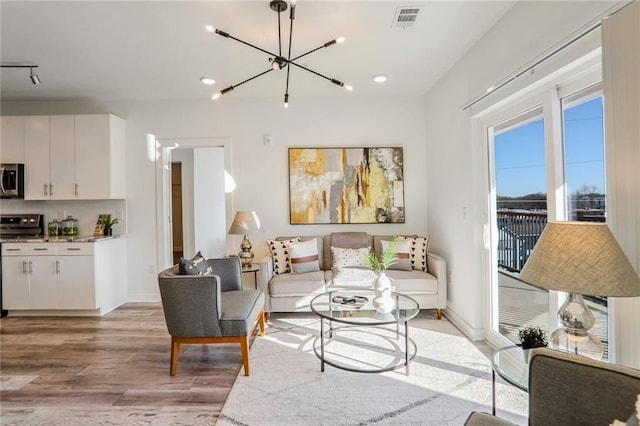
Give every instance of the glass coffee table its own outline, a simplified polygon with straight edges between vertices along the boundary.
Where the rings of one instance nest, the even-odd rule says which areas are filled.
[[[496,411],[496,373],[509,383],[526,392],[528,391],[528,382],[529,364],[523,360],[525,355],[521,347],[513,345],[500,348],[495,351],[492,357],[492,414],[495,415]]]
[[[321,294],[313,298],[310,304],[311,311],[320,318],[320,335],[314,344],[314,351],[321,363],[321,371],[324,372],[325,363],[337,368],[349,371],[368,373],[377,373],[406,367],[406,373],[409,374],[409,363],[415,356],[417,351],[415,342],[409,337],[408,322],[419,314],[419,304],[412,298],[403,294],[394,292],[390,293],[395,301],[395,306],[390,313],[384,314],[377,312],[372,303],[376,293],[368,288],[362,290],[337,290]],[[325,329],[325,321],[328,321],[328,329]],[[399,329],[401,324],[404,324],[403,330]],[[385,325],[395,325],[391,329]]]

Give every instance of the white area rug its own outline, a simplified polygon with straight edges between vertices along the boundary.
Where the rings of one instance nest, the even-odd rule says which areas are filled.
[[[357,373],[341,370],[325,364],[325,373],[320,372],[320,362],[314,353],[313,346],[319,333],[319,319],[310,314],[281,314],[273,316],[265,337],[257,337],[251,349],[251,376],[247,377],[240,372],[220,415],[217,425],[375,425],[379,424],[416,425],[462,425],[472,410],[491,412],[491,362],[446,319],[438,320],[427,310],[410,322],[410,336],[417,344],[417,355],[410,364],[409,376],[405,374],[405,368],[383,373]],[[527,424],[527,394],[499,380],[497,392],[498,415],[518,424]],[[372,347],[354,351],[359,362],[393,363],[394,357]]]

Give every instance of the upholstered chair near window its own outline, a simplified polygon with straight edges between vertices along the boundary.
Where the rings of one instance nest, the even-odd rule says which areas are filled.
[[[171,355],[170,376],[176,375],[180,344],[240,343],[241,348],[245,376],[250,375],[249,362],[249,339],[259,324],[261,336],[264,336],[264,305],[265,299],[262,290],[243,290],[241,264],[238,258],[206,259],[206,267],[191,268],[200,271],[195,275],[187,275],[189,269],[183,269],[182,274],[178,265],[161,272],[158,278],[163,308],[168,331],[171,336]]]

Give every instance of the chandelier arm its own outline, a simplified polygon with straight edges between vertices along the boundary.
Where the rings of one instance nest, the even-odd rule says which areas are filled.
[[[318,47],[300,55],[292,59],[290,59],[290,61],[294,61],[310,54],[319,50],[330,46],[336,44],[336,40],[334,39]]]
[[[247,42],[246,42],[220,30],[216,29],[215,32],[220,35],[226,38],[230,38],[241,43],[258,50],[263,52],[271,56],[275,57],[279,55],[277,55],[264,49]]]
[[[281,31],[281,21],[280,17],[281,13],[280,11],[277,12],[278,18],[278,31],[279,49],[279,56],[282,56],[282,50]]]
[[[289,38],[288,55],[287,62],[290,63],[291,54],[292,40],[293,24],[295,17],[295,3],[290,8],[290,27]],[[286,85],[285,94],[288,100],[289,77],[291,66],[287,67]]]
[[[290,65],[293,65],[300,68],[305,70],[318,76],[328,80],[333,83],[339,86],[343,87],[344,83],[336,79],[328,77],[304,66],[298,64],[294,62],[289,62]]]
[[[251,77],[241,82],[231,86],[229,86],[229,89],[232,90],[237,87],[248,82],[265,74],[269,72],[273,71],[273,68],[269,68],[269,69]]]

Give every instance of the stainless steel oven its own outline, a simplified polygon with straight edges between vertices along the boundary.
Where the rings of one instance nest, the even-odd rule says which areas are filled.
[[[24,164],[0,164],[0,198],[24,198]]]

